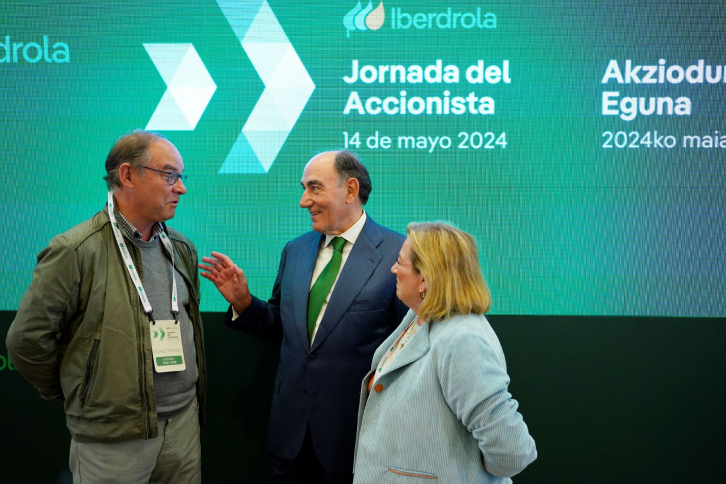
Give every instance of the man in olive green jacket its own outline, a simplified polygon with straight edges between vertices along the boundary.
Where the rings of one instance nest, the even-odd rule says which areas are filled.
[[[149,482],[201,482],[199,431],[203,419],[206,388],[202,327],[199,309],[199,283],[196,247],[183,235],[163,223],[173,217],[181,195],[186,192],[183,160],[174,146],[159,134],[138,130],[119,139],[109,153],[106,164],[109,193],[107,206],[92,218],[55,237],[39,255],[31,284],[23,297],[7,338],[8,351],[17,370],[38,389],[43,398],[60,400],[64,405],[67,424],[72,436],[70,461],[75,483]],[[162,333],[177,346],[160,346],[158,335]],[[162,357],[173,352],[177,357]]]

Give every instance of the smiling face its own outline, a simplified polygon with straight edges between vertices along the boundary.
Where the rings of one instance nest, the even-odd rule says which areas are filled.
[[[411,259],[412,253],[410,242],[406,239],[399,253],[398,259],[391,268],[391,272],[396,275],[396,294],[400,300],[417,314],[422,301],[420,297],[420,290],[426,291],[426,283],[423,277],[414,267]]]
[[[307,209],[310,214],[313,230],[323,234],[338,235],[349,229],[358,219],[362,213],[362,206],[358,197],[358,185],[356,179],[348,179],[339,187],[338,180],[338,174],[334,165],[336,152],[327,152],[318,155],[309,161],[305,168],[301,182],[304,192],[300,201],[300,207]]]
[[[181,195],[186,194],[186,188],[180,178],[173,186],[166,183],[168,175],[141,168],[131,170],[133,179],[133,200],[140,223],[164,222],[174,217]],[[184,164],[181,156],[173,144],[164,139],[158,139],[149,146],[151,158],[148,168],[169,172],[184,173]]]

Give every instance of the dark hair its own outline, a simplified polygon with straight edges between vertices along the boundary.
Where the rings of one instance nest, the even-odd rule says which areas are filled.
[[[106,182],[108,189],[111,190],[121,186],[119,181],[118,170],[123,163],[128,163],[133,167],[137,168],[143,166],[147,166],[151,160],[150,146],[158,139],[166,139],[164,136],[153,132],[137,129],[120,137],[111,149],[107,157],[105,164],[107,175],[103,178]]]
[[[359,183],[359,198],[362,204],[365,205],[372,190],[372,186],[369,174],[365,166],[355,153],[349,150],[341,150],[336,153],[334,165],[338,176],[338,182],[340,187],[348,178],[355,178]]]

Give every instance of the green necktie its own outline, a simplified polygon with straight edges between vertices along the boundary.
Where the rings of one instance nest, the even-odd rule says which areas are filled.
[[[310,341],[312,341],[317,319],[322,308],[323,304],[335,281],[339,271],[342,259],[342,250],[346,242],[344,238],[340,237],[336,237],[332,239],[333,255],[329,263],[325,266],[315,282],[309,294],[308,317],[308,332]]]

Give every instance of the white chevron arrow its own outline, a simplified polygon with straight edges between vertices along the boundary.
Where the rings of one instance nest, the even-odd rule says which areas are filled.
[[[167,86],[167,90],[162,97],[146,128],[150,130],[194,130],[212,97],[217,87],[207,70],[204,64],[191,43],[152,44],[148,43],[143,45]]]
[[[265,88],[218,173],[267,173],[315,89],[315,85],[309,75],[266,0],[216,0],[264,84]]]

